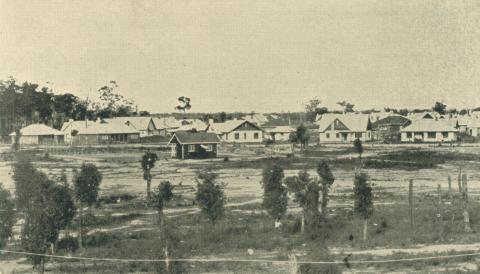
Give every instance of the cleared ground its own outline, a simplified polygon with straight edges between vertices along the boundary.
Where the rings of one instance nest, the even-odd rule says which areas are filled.
[[[179,257],[198,257],[287,259],[288,252],[298,254],[298,260],[341,260],[351,253],[351,260],[383,258],[408,258],[416,256],[478,251],[476,231],[480,231],[479,199],[480,189],[480,146],[445,147],[379,146],[366,145],[363,162],[372,159],[395,163],[393,167],[365,168],[374,186],[376,211],[370,225],[371,243],[365,246],[360,240],[359,222],[351,212],[353,201],[351,196],[355,169],[361,166],[356,154],[347,146],[330,146],[310,149],[304,153],[296,152],[294,158],[278,155],[239,150],[222,154],[217,160],[182,160],[170,159],[166,153],[159,152],[160,158],[152,172],[154,178],[152,189],[163,180],[168,180],[176,186],[175,193],[181,197],[170,204],[165,212],[180,235],[200,245],[192,251],[192,243],[185,244],[184,251]],[[74,169],[79,168],[83,162],[96,163],[104,177],[101,186],[100,198],[116,201],[102,203],[93,211],[97,219],[89,229],[91,235],[104,233],[110,237],[106,244],[87,248],[84,256],[133,258],[157,258],[161,250],[151,250],[153,242],[159,238],[155,211],[145,206],[145,184],[139,162],[143,153],[139,148],[126,151],[81,153],[51,152],[46,156],[40,153],[33,157],[36,166],[53,178],[65,170],[70,180]],[[307,169],[312,176],[316,174],[315,167],[319,160],[329,160],[336,179],[331,192],[327,230],[328,240],[321,242],[326,245],[327,251],[319,246],[319,254],[314,254],[315,248],[294,228],[300,209],[291,201],[284,231],[280,232],[272,228],[273,222],[261,209],[262,189],[260,183],[263,166],[276,162],[284,167],[286,176],[295,175],[299,170]],[[219,243],[208,237],[215,237],[192,202],[196,184],[196,171],[209,167],[219,174],[219,181],[225,183],[225,193],[228,198],[228,209],[226,219],[212,231],[225,236]],[[387,272],[396,269],[407,272],[428,270],[433,272],[468,271],[479,271],[475,256],[468,259],[446,260],[424,263],[367,264],[347,266],[343,265],[330,269],[333,273],[355,271]],[[186,271],[194,273],[211,272],[254,273],[285,273],[289,271],[288,265],[282,264],[198,263],[185,265]],[[461,214],[455,196],[451,206],[447,196],[447,175],[452,177],[452,194],[457,192],[457,177],[460,167],[468,176],[472,225],[474,232],[465,236],[461,231]],[[99,268],[92,265],[54,260],[47,268],[54,272],[94,272],[103,273],[112,265],[104,262]],[[443,158],[429,168],[416,168],[414,163],[404,166],[409,160],[386,157],[412,150],[430,153],[432,160]],[[407,194],[409,178],[414,180],[416,216],[419,220],[415,238],[408,233]],[[13,192],[14,186],[11,177],[11,163],[8,158],[0,162],[0,182]],[[27,269],[20,256],[10,256],[8,261],[0,267],[0,271],[6,272],[18,266],[18,272]],[[112,273],[123,271],[153,271],[151,266],[126,264],[113,268]],[[443,223],[439,225],[435,217],[438,210],[437,184],[441,184],[444,204],[442,214]],[[252,257],[247,254],[247,249],[253,249],[256,254]],[[121,200],[122,195],[128,195],[128,199]],[[224,161],[223,156],[228,156],[230,161]],[[441,225],[443,232],[436,232]],[[348,240],[351,234],[355,240]]]

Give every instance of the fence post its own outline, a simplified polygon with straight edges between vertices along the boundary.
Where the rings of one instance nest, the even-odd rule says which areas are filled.
[[[409,197],[408,195],[409,203],[410,219],[410,223],[412,235],[413,236],[415,231],[414,228],[413,208],[413,179],[410,179],[409,182]]]
[[[451,177],[452,176],[448,175],[448,198],[450,203],[452,204],[452,195],[451,190],[452,192],[451,185]]]
[[[457,180],[458,184],[458,189],[460,194],[462,194],[462,186],[461,177],[462,175],[461,168],[460,166]]]
[[[464,226],[464,231],[467,233],[471,232],[470,222],[468,208],[468,191],[467,178],[467,174],[464,173],[462,176],[463,199],[463,207],[464,213],[463,211],[464,222],[465,228]]]

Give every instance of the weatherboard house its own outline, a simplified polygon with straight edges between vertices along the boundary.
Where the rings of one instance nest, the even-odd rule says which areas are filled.
[[[407,126],[400,130],[401,134],[401,142],[452,142],[457,141],[458,135],[459,130],[453,126],[450,122],[442,120],[423,119],[421,120],[412,121],[411,125]]]
[[[233,119],[235,120],[229,120],[222,123],[215,123],[211,119],[207,128],[207,132],[213,132],[218,135],[222,142],[229,143],[261,143],[263,140],[263,131],[260,127],[250,121],[238,119],[240,120]]]
[[[168,144],[171,148],[172,157],[175,157],[179,159],[197,159],[216,158],[217,156],[218,145],[220,142],[220,140],[216,134],[212,132],[209,132],[192,130],[190,131],[178,131],[173,134]]]
[[[356,139],[363,141],[371,141],[373,137],[370,119],[368,115],[364,114],[325,114],[316,122],[319,127],[319,143],[347,143],[352,142]]]
[[[20,132],[19,143],[23,145],[48,145],[61,144],[64,140],[63,133],[55,129],[50,127],[43,124],[32,124],[23,128],[18,132]],[[12,132],[9,136],[11,137],[12,143],[14,143],[16,138],[16,132]]]

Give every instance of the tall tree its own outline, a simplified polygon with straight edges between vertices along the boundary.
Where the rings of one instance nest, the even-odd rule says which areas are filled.
[[[4,248],[9,238],[13,236],[13,225],[15,224],[15,220],[14,203],[11,196],[10,192],[4,189],[2,184],[0,182],[0,248]]]
[[[218,176],[218,175],[214,173],[207,169],[208,170],[203,170],[196,174],[198,179],[197,188],[195,199],[200,208],[202,213],[208,218],[213,225],[217,222],[216,221],[224,215],[224,206],[226,202],[226,199],[222,185],[215,182]]]
[[[147,203],[150,203],[151,197],[151,182],[152,180],[151,169],[154,168],[155,164],[158,159],[158,158],[157,154],[147,151],[143,156],[142,158],[141,165],[143,172],[143,177],[147,184]]]
[[[297,176],[288,177],[285,179],[285,183],[288,189],[288,191],[294,195],[294,201],[298,203],[303,210],[302,219],[302,231],[304,231],[305,222],[309,236],[313,236],[316,229],[318,225],[320,214],[318,210],[319,202],[319,194],[320,188],[317,180],[310,177],[306,171],[300,171]]]
[[[445,103],[440,102],[436,102],[434,106],[433,105],[432,110],[442,115],[446,114],[447,105],[443,104]]]
[[[283,169],[279,165],[275,164],[276,165],[265,167],[263,171],[261,183],[264,191],[263,196],[263,206],[269,214],[272,217],[277,220],[284,216],[286,212],[288,200],[287,192],[287,188],[283,185],[284,174]]]
[[[321,188],[322,192],[321,207],[321,211],[324,216],[326,213],[326,209],[328,201],[328,196],[330,188],[333,184],[335,180],[335,178],[333,174],[330,169],[329,165],[324,161],[320,161],[317,167],[317,172],[320,177],[320,182],[322,186]]]
[[[373,198],[372,187],[368,182],[368,178],[367,174],[362,172],[355,173],[354,184],[354,210],[357,214],[363,218],[363,239],[365,242],[367,238],[368,220],[373,212]]]
[[[190,107],[192,107],[190,98],[189,98],[185,96],[182,96],[178,98],[179,105],[176,106],[175,109],[184,113],[189,110],[192,108]]]
[[[354,106],[356,105],[347,102],[345,101],[341,101],[336,103],[344,108],[344,112],[354,112]]]
[[[308,121],[313,122],[316,120],[317,115],[320,115],[328,112],[328,109],[325,107],[321,107],[321,100],[317,98],[314,98],[310,100],[305,104],[306,117]]]
[[[88,164],[84,163],[81,168],[80,172],[75,176],[74,181],[74,185],[75,197],[79,203],[80,222],[79,243],[80,247],[84,246],[83,245],[83,208],[85,204],[91,209],[92,204],[96,202],[98,196],[99,188],[100,184],[102,180],[102,175],[94,164]]]

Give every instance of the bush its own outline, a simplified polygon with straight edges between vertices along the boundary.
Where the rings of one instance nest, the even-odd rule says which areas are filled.
[[[84,240],[86,246],[90,246],[94,247],[105,246],[105,245],[114,246],[118,245],[120,238],[116,235],[113,234],[109,234],[105,232],[99,232],[89,235],[87,235]]]
[[[229,161],[229,157],[227,156],[225,157],[224,157],[223,161],[226,162],[227,162]]]
[[[60,250],[64,250],[69,252],[73,252],[77,250],[79,246],[78,239],[74,237],[70,236],[67,236],[67,237],[60,239],[57,244],[57,249]]]

